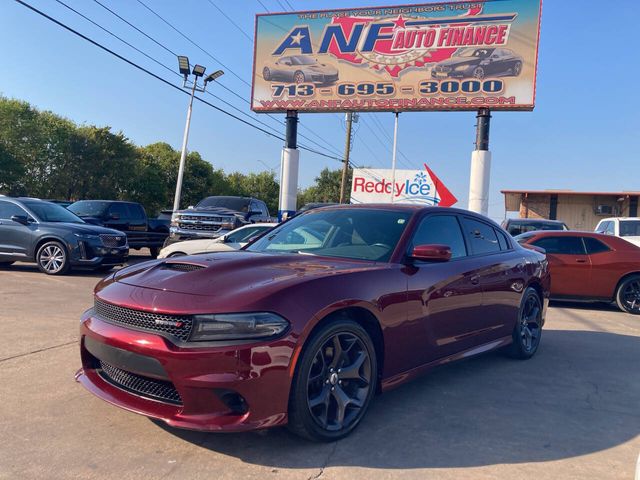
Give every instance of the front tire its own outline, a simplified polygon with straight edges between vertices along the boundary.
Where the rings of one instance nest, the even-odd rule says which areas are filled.
[[[293,78],[295,83],[297,84],[304,83],[306,79],[304,73],[300,71],[296,71]]]
[[[62,275],[68,272],[70,267],[70,263],[66,249],[63,244],[57,241],[50,241],[44,243],[38,250],[36,256],[36,260],[39,270],[44,273],[50,275]]]
[[[518,76],[519,76],[522,70],[522,62],[518,62],[520,61],[516,62],[513,68],[513,75],[517,77]]]
[[[160,248],[158,247],[149,247],[149,250],[151,258],[156,259],[160,251]]]
[[[263,79],[266,81],[271,81],[271,73],[269,68],[268,67],[264,67],[263,72]]]
[[[615,297],[617,306],[624,312],[636,315],[640,315],[640,275],[634,275],[625,279],[617,288]]]
[[[483,68],[481,67],[476,67],[473,71],[473,77],[477,79],[484,79],[485,75],[485,72]]]
[[[528,359],[534,356],[539,346],[542,332],[542,301],[537,291],[532,288],[528,288],[523,295],[517,321],[513,331],[513,343],[508,347],[507,353],[510,357],[520,359]]]
[[[328,442],[338,440],[347,436],[355,429],[365,415],[376,389],[377,377],[377,364],[375,350],[372,340],[362,326],[352,320],[344,319],[329,323],[316,332],[307,342],[298,363],[293,381],[289,405],[289,421],[288,428],[294,433],[310,440]]]

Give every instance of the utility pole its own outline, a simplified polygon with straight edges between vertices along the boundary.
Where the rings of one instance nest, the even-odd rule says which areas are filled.
[[[344,162],[342,174],[339,204],[345,203],[346,192],[346,188],[349,165],[349,160],[351,147],[352,135],[352,125],[354,121],[357,122],[358,120],[357,113],[349,112],[345,114],[346,128],[346,140],[344,158]]]
[[[391,203],[394,203],[395,197],[396,184],[395,180],[396,174],[396,170],[397,162],[396,164],[397,154],[397,143],[398,131],[399,113],[395,112],[394,132],[393,141],[392,166],[392,173],[391,196]]]
[[[491,156],[489,149],[489,135],[491,114],[489,108],[480,108],[477,113],[476,136],[476,147],[472,154],[471,163],[469,199],[468,210],[480,213],[484,215],[488,215],[488,204],[490,180]]]

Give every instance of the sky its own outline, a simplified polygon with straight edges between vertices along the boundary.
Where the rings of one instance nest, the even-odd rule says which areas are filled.
[[[543,7],[539,55],[536,109],[532,112],[494,112],[491,125],[492,168],[489,216],[499,221],[505,216],[502,189],[565,189],[596,191],[640,190],[640,57],[636,40],[640,4],[636,0],[598,1],[546,0]],[[188,97],[183,95],[43,18],[13,0],[1,0],[0,9],[1,95],[26,101],[80,123],[112,127],[140,146],[164,140],[177,149],[181,147]],[[226,74],[208,89],[220,99],[207,95],[205,99],[253,123],[264,122],[284,132],[283,115],[268,117],[251,113],[249,105],[253,55],[252,38],[256,13],[277,12],[287,9],[321,9],[390,5],[404,2],[313,0],[143,0],[146,4],[185,34],[184,38],[136,0],[98,0],[171,50],[207,67],[209,72],[222,68]],[[400,114],[398,143],[403,165],[419,169],[425,161],[459,200],[457,206],[467,208],[470,160],[475,138],[475,112],[428,112]],[[188,149],[198,151],[217,168],[246,173],[279,168],[282,141],[255,130],[207,106],[195,102]],[[356,126],[351,160],[356,164],[382,168],[391,167],[392,113],[367,113]],[[35,7],[179,86],[180,78],[53,0],[24,0]],[[176,57],[111,14],[93,0],[63,0],[67,4],[124,39],[171,69],[177,69]],[[342,115],[332,114],[301,114],[299,132],[339,158],[344,149],[345,129]],[[307,187],[324,167],[340,168],[340,161],[302,151],[298,185]],[[320,150],[306,138],[298,141]]]

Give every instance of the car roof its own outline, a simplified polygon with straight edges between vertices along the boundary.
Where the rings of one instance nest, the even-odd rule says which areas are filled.
[[[633,250],[640,249],[639,247],[629,242],[623,238],[611,235],[608,235],[595,232],[574,230],[564,231],[541,230],[537,231],[533,231],[520,234],[528,241],[534,238],[538,239],[543,237],[572,236],[586,237],[595,238],[610,246],[617,250]]]
[[[601,219],[599,223],[605,221],[627,220],[639,220],[640,222],[640,217],[608,217],[610,218],[605,218]]]

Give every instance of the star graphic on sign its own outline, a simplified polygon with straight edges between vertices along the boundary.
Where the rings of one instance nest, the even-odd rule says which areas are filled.
[[[401,14],[400,14],[397,19],[392,21],[395,25],[394,30],[398,28],[406,28],[406,21],[402,16]]]
[[[295,35],[290,36],[292,40],[292,44],[296,44],[300,45],[301,39],[305,37],[301,32],[299,32]]]

